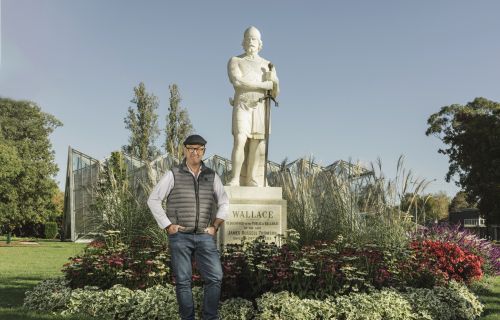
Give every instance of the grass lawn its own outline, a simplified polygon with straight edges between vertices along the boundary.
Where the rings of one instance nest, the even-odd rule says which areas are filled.
[[[85,245],[68,242],[37,240],[37,244],[23,244],[19,241],[14,241],[10,246],[6,246],[4,241],[0,241],[0,319],[4,320],[17,319],[63,319],[62,317],[53,315],[28,312],[22,309],[22,305],[24,297],[24,292],[33,288],[36,284],[42,280],[62,274],[60,270],[69,257],[78,254],[83,249]],[[75,317],[66,319],[83,319]]]
[[[80,320],[89,318],[75,317],[64,318],[60,316],[24,311],[22,307],[24,292],[34,287],[39,281],[62,274],[60,270],[69,257],[76,255],[84,248],[86,244],[77,244],[69,242],[38,240],[38,244],[21,244],[17,241],[8,247],[0,238],[0,319],[4,320],[23,319],[33,320],[38,319],[63,319]],[[478,294],[480,299],[485,305],[484,315],[479,320],[500,320],[500,276],[486,280],[487,284]]]
[[[476,293],[481,301],[485,306],[481,320],[500,320],[500,276],[492,278],[488,278],[485,282],[487,283],[486,289]]]

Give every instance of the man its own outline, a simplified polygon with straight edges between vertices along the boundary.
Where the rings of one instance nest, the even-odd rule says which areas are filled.
[[[206,167],[202,161],[205,150],[206,141],[200,135],[190,135],[184,142],[184,160],[180,165],[173,168],[165,174],[154,188],[148,200],[148,205],[159,226],[168,233],[172,269],[176,283],[176,292],[180,315],[182,319],[194,319],[195,312],[191,288],[192,270],[192,258],[193,256],[204,283],[203,319],[218,319],[218,308],[222,278],[222,268],[214,237],[228,215],[229,201],[219,176],[212,170]],[[162,207],[162,200],[167,197],[166,213]],[[213,210],[216,201],[218,208],[216,215]]]
[[[230,102],[233,107],[232,122],[232,132],[234,140],[232,155],[232,178],[228,185],[233,186],[245,185],[250,186],[262,186],[264,183],[262,158],[265,152],[265,103],[264,99],[266,92],[270,91],[272,96],[276,97],[279,93],[279,83],[275,69],[269,70],[269,61],[259,56],[258,52],[262,49],[261,32],[251,25],[244,33],[243,47],[246,53],[230,59],[228,65],[228,74],[235,91],[234,98]],[[245,160],[246,166],[245,172],[242,172],[242,167]],[[248,141],[248,152],[245,154],[245,145]]]

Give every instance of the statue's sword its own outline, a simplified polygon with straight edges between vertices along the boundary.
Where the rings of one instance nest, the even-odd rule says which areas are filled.
[[[271,100],[273,101],[276,107],[278,107],[278,103],[274,98],[272,95],[272,90],[267,90],[266,95],[263,99],[265,99],[265,151],[264,174],[264,187],[268,186],[267,185],[267,178],[268,156],[269,136],[270,122],[270,118]],[[271,71],[272,72],[274,65],[271,63],[268,64],[269,71]]]

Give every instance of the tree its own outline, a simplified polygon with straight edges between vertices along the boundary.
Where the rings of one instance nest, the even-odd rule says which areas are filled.
[[[10,232],[15,226],[12,220],[17,216],[18,210],[17,206],[18,202],[18,194],[16,189],[12,187],[16,178],[18,177],[22,169],[21,165],[21,161],[18,156],[16,148],[5,143],[5,141],[0,141],[0,163],[3,163],[0,167],[0,224],[8,233],[8,237],[7,242],[10,243]]]
[[[134,98],[130,101],[135,105],[128,108],[128,116],[124,118],[126,128],[130,130],[131,134],[129,138],[129,145],[123,147],[123,150],[127,153],[144,161],[149,161],[159,155],[159,152],[154,143],[159,134],[158,121],[158,116],[156,113],[158,106],[158,98],[154,95],[147,92],[144,83],[141,82],[138,87],[134,87]]]
[[[449,167],[446,177],[446,181],[450,181],[454,176],[458,176],[456,183],[467,193],[469,202],[477,202],[479,210],[486,218],[486,223],[490,225],[500,223],[500,103],[482,98],[477,98],[465,105],[454,104],[442,107],[440,111],[431,115],[428,120],[428,128],[425,135],[436,135],[448,147],[437,151],[449,157]]]
[[[449,198],[443,191],[435,194],[428,194],[422,195],[410,193],[405,194],[401,202],[401,210],[416,218],[417,223],[422,224],[432,223],[444,219],[448,216]]]
[[[29,224],[45,223],[55,209],[52,199],[57,189],[54,177],[58,170],[57,166],[54,161],[54,152],[48,135],[63,124],[50,114],[42,112],[39,106],[32,102],[0,98],[0,159],[2,164],[0,168],[0,223],[3,229],[9,234],[14,228]]]
[[[426,203],[425,208],[425,213],[424,211],[426,222],[434,222],[448,218],[449,211],[450,199],[444,192],[438,192],[440,193],[433,194],[429,197]]]
[[[463,191],[459,191],[451,201],[449,211],[452,212],[467,208],[475,208],[477,204],[467,202],[467,194]]]
[[[180,161],[183,157],[183,141],[192,133],[193,129],[187,109],[180,106],[180,103],[182,99],[178,90],[178,87],[175,83],[169,86],[170,93],[169,106],[169,112],[166,118],[167,124],[165,130],[166,136],[165,147],[165,151],[172,156]]]

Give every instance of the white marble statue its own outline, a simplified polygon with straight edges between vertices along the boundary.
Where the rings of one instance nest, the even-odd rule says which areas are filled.
[[[270,90],[273,97],[279,95],[279,81],[274,67],[269,71],[269,61],[259,56],[259,52],[262,48],[261,34],[255,27],[251,26],[244,33],[243,46],[245,53],[231,58],[228,63],[228,71],[229,79],[235,89],[234,98],[229,100],[233,107],[232,120],[232,132],[234,139],[232,154],[232,178],[228,185],[232,186],[264,186],[265,124],[265,103],[264,99],[266,91]]]

